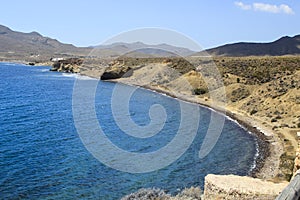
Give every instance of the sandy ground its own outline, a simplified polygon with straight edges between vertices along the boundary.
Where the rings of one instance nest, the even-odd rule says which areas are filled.
[[[250,177],[244,177],[232,175],[214,175],[210,174],[205,177],[205,184],[204,199],[275,199],[287,185],[289,182],[275,183],[259,179],[255,179]]]

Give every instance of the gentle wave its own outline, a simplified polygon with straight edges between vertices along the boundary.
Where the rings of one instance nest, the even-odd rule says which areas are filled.
[[[30,66],[23,63],[19,63],[5,62],[0,62],[0,64],[2,64],[8,66]]]
[[[73,78],[81,80],[97,80],[97,79],[89,77],[90,76],[86,76],[78,74],[64,73],[62,73],[62,76],[66,77]]]
[[[39,71],[44,72],[49,72],[49,69],[42,69]]]

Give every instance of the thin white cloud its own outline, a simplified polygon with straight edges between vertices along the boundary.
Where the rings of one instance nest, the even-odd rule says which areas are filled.
[[[280,6],[275,5],[260,3],[255,3],[254,2],[253,7],[255,11],[260,11],[274,13],[281,13],[290,14],[294,14],[293,10],[287,5],[283,4],[279,5]]]
[[[248,4],[244,4],[243,2],[235,2],[234,4],[238,7],[242,9],[243,10],[251,10],[264,12],[275,13],[293,14],[294,14],[294,10],[293,12],[292,8],[285,4],[277,5],[272,4],[258,3],[253,3],[252,5]]]
[[[293,10],[292,11],[292,7],[291,9],[288,5],[283,4],[281,5],[280,6],[281,11],[287,14],[295,14]]]
[[[235,2],[235,5],[239,7],[243,10],[249,10],[253,7],[251,5],[245,4],[242,2]]]

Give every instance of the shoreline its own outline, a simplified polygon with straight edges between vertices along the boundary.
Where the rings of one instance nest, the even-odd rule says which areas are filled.
[[[230,118],[230,120],[235,121],[239,125],[246,129],[250,134],[254,134],[257,139],[258,147],[258,155],[255,162],[255,167],[251,170],[247,176],[263,179],[270,180],[274,179],[279,169],[279,161],[275,158],[283,152],[283,148],[279,141],[278,137],[273,132],[269,134],[264,131],[268,129],[259,122],[244,115],[236,110],[231,110],[228,108],[219,107],[218,103],[213,105],[203,99],[196,98],[198,97],[193,95],[190,99],[188,95],[182,94],[179,96],[174,95],[172,92],[162,89],[157,86],[140,85],[127,83],[127,82],[120,79],[113,79],[111,80],[105,80],[104,82],[118,83],[149,90],[160,94],[165,95],[171,98],[175,98],[186,102],[196,104],[199,106],[205,107],[225,116]],[[100,78],[89,74],[75,73],[78,75],[87,77],[101,81]],[[20,62],[16,62],[2,61],[3,62],[15,64],[20,64]],[[44,65],[35,65],[38,66],[46,66]]]
[[[198,101],[195,99],[186,98],[182,96],[177,96],[172,93],[159,88],[153,86],[141,85],[131,84],[122,82],[122,80],[116,79],[111,80],[106,80],[102,82],[107,82],[123,84],[134,87],[138,87],[144,89],[163,95],[165,95],[170,98],[174,98],[185,102],[195,104],[201,107],[207,108],[212,110],[212,111],[225,116],[238,125],[245,129],[249,133],[247,134],[252,134],[256,137],[256,141],[258,146],[258,154],[253,164],[256,165],[248,172],[247,176],[255,178],[261,178],[261,174],[268,179],[273,178],[275,174],[269,174],[268,170],[264,169],[264,167],[268,168],[268,166],[265,166],[266,162],[266,159],[270,157],[274,152],[271,147],[271,142],[267,135],[260,130],[264,130],[264,128],[258,127],[253,126],[253,124],[249,123],[240,116],[238,116],[238,113],[234,113],[228,109],[214,106],[208,104],[203,102]],[[103,80],[97,79],[101,82]],[[87,75],[82,75],[85,76]]]
[[[190,95],[181,93],[177,91],[177,95],[172,92],[158,86],[145,85],[141,84],[137,84],[134,82],[126,81],[126,78],[113,79],[109,80],[100,80],[100,77],[90,73],[79,73],[80,76],[85,76],[96,79],[100,81],[123,84],[130,86],[137,87],[155,92],[160,94],[165,95],[171,98],[175,98],[186,102],[196,104],[199,106],[205,107],[225,116],[234,121],[239,125],[246,129],[250,134],[254,134],[257,139],[258,149],[259,154],[256,159],[255,166],[247,175],[256,178],[277,182],[276,177],[279,173],[281,171],[280,166],[280,155],[284,152],[282,143],[280,141],[279,136],[275,134],[272,130],[257,120],[251,117],[246,115],[239,110],[233,108],[220,106],[217,102],[213,102],[214,104],[204,99],[200,99],[195,95]]]

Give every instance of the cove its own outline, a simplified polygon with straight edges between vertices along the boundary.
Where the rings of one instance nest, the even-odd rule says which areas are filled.
[[[228,174],[247,175],[253,170],[258,150],[257,146],[258,138],[230,119],[226,118],[222,133],[215,146],[207,156],[201,159],[198,154],[207,130],[212,110],[201,106],[199,108],[200,120],[196,136],[192,143],[182,156],[171,164],[161,169],[152,172],[135,174],[116,170],[105,165],[94,158],[81,141],[74,124],[72,112],[72,96],[75,79],[80,77],[68,74],[49,72],[49,67],[31,67],[9,63],[0,63],[1,74],[0,81],[0,110],[1,114],[0,123],[0,170],[0,190],[1,198],[15,198],[30,199],[34,198],[51,199],[67,198],[104,199],[118,199],[141,188],[161,188],[173,194],[186,187],[199,186],[203,187],[206,174]],[[149,138],[135,138],[123,132],[117,124],[111,108],[111,99],[116,83],[103,82],[99,81],[95,97],[95,109],[97,118],[104,132],[111,142],[120,148],[130,152],[143,153],[156,151],[169,143],[176,134],[180,124],[181,113],[179,100],[147,90],[138,87],[130,98],[129,107],[129,116],[137,125],[144,126],[150,123],[149,110],[152,105],[159,104],[166,110],[166,122],[159,133]]]

